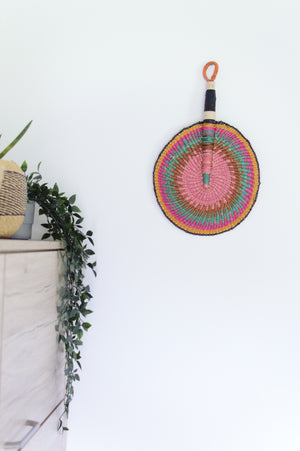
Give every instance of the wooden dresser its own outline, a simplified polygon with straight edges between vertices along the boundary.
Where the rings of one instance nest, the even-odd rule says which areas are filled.
[[[59,419],[64,411],[64,355],[62,347],[58,345],[55,327],[57,320],[57,303],[61,281],[60,254],[61,244],[55,242],[12,240],[0,240],[0,450],[11,449],[29,451],[64,451],[66,447],[66,433],[57,430]]]

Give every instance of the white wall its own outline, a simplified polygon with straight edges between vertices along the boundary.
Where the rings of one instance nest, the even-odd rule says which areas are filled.
[[[144,1],[51,0],[2,0],[0,11],[0,123],[3,147],[32,118],[34,123],[27,135],[9,156],[20,164],[26,158],[32,170],[41,161],[45,181],[56,182],[69,195],[76,193],[88,227],[95,231],[99,278],[90,280],[94,294],[92,328],[85,338],[82,380],[77,386],[69,421],[68,451],[217,451],[300,451],[300,386],[299,224],[300,220],[298,119],[299,107],[299,1],[230,1],[162,0]],[[162,214],[156,202],[152,187],[152,170],[160,150],[176,132],[202,118],[205,85],[202,75],[202,66],[213,58],[221,65],[217,81],[217,117],[237,127],[251,142],[260,162],[262,184],[257,203],[246,221],[231,232],[210,238],[189,235],[173,226]]]

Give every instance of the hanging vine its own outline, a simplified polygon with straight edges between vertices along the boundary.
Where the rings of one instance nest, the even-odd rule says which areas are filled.
[[[92,326],[85,318],[93,312],[87,307],[92,297],[89,285],[85,285],[84,273],[87,266],[96,277],[96,262],[94,258],[95,252],[90,248],[94,246],[93,233],[90,229],[84,234],[83,227],[84,219],[81,215],[81,211],[75,204],[76,198],[75,194],[68,198],[65,193],[61,193],[56,182],[53,187],[49,187],[47,183],[43,183],[39,164],[37,170],[27,175],[27,163],[23,162],[21,168],[25,173],[27,181],[28,199],[35,202],[39,205],[39,214],[46,216],[48,222],[41,224],[46,230],[41,239],[51,238],[63,242],[64,250],[62,256],[64,267],[64,282],[60,294],[60,303],[58,307],[58,323],[56,327],[59,342],[63,342],[65,351],[65,374],[66,378],[65,399],[65,413],[69,413],[69,406],[74,394],[74,382],[79,381],[80,377],[78,373],[81,368],[81,357],[80,348],[83,344],[82,339],[84,333]]]

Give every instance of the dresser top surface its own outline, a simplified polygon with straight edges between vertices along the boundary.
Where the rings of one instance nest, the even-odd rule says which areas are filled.
[[[0,239],[0,254],[8,253],[29,252],[51,251],[56,250],[63,249],[63,244],[58,241],[50,241],[32,240]]]

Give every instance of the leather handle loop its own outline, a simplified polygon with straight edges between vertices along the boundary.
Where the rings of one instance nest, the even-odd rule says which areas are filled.
[[[213,61],[207,62],[203,69],[203,75],[206,81],[214,81],[217,75],[219,67],[217,63]],[[210,79],[208,78],[207,73],[208,68],[213,65],[214,67],[214,71]]]

